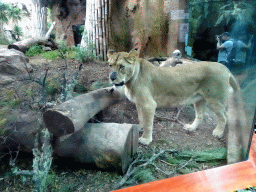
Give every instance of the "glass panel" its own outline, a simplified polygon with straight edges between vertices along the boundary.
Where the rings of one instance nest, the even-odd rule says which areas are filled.
[[[250,138],[252,130],[252,122],[256,101],[255,97],[256,89],[255,74],[256,70],[255,65],[255,8],[255,2],[251,1],[222,1],[218,0],[200,1],[189,0],[189,10],[190,16],[189,21],[190,27],[187,47],[192,47],[192,53],[189,52],[193,58],[210,61],[217,61],[224,64],[233,73],[241,88],[242,96],[242,101],[238,101],[237,105],[242,103],[245,108],[246,126],[242,126],[236,133],[240,132],[239,138],[241,136],[240,144],[237,148],[242,147],[243,155],[243,159],[246,159],[248,154],[248,147],[250,144]],[[229,123],[230,127],[237,127],[241,126],[236,118],[241,118],[241,115],[234,113],[235,109]]]

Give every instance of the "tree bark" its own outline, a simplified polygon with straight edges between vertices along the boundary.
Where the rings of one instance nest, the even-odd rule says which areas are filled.
[[[138,125],[110,123],[87,123],[78,132],[60,137],[55,138],[53,141],[53,152],[61,157],[73,157],[77,161],[83,163],[91,163],[96,164],[96,166],[103,169],[107,169],[111,168],[120,172],[125,173],[134,156],[137,152],[139,132],[138,131]],[[20,145],[20,150],[31,152],[34,147],[34,143],[37,136],[36,135],[40,126],[39,122],[40,114],[33,111],[26,111],[19,110],[11,112],[10,116],[16,116],[15,123],[9,124],[6,128],[5,136],[0,139],[2,145],[0,149],[0,155],[2,156],[11,150],[15,151]],[[3,146],[8,146],[9,150],[4,151]],[[42,136],[41,134],[39,141],[43,140]]]
[[[86,47],[89,39],[90,39],[91,34],[93,34],[93,22],[95,22],[91,20],[93,20],[93,10],[92,5],[94,5],[94,1],[86,1],[86,13],[85,24],[84,31],[81,42],[81,47]]]
[[[47,28],[47,8],[43,5],[42,0],[33,0],[33,4],[34,4],[32,11],[32,15],[33,27],[33,36],[35,39],[45,37]]]
[[[107,107],[116,103],[125,98],[125,95],[121,92],[111,87],[107,87],[109,88],[104,88],[93,91],[76,97],[65,102],[54,108],[47,110],[43,115],[43,119],[46,126],[53,135],[58,136],[62,136],[66,134],[70,134],[79,131],[84,126],[87,121],[93,117],[99,112]]]
[[[125,173],[129,165],[133,160],[134,155],[137,153],[139,132],[137,125],[128,124],[106,123],[88,123],[83,127],[84,128],[73,134],[61,137],[58,140],[54,152],[58,155],[62,157],[73,157],[80,162],[89,163],[95,163],[97,167],[105,169],[115,169],[120,172]]]

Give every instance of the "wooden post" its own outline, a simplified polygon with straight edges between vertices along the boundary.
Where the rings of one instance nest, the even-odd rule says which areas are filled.
[[[109,88],[104,88],[100,89],[78,96],[63,103],[56,107],[47,110],[43,115],[43,119],[46,126],[52,134],[56,136],[60,136],[76,132],[82,128],[85,124],[85,123],[99,112],[107,107],[116,103],[125,98],[125,95],[112,87],[107,87]]]
[[[101,10],[101,0],[98,0],[98,24],[99,38],[99,56],[103,57],[101,56],[103,56],[102,51],[102,25]]]
[[[96,21],[95,26],[96,36],[95,38],[96,52],[97,57],[99,54],[99,39],[98,24],[99,26],[98,21],[99,23],[98,18],[98,2],[96,1],[98,0],[94,0],[97,2],[95,5],[95,21]]]

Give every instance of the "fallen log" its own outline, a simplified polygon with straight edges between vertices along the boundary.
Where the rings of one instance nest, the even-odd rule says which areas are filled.
[[[27,51],[30,46],[37,44],[47,44],[51,43],[54,48],[56,45],[56,43],[53,43],[51,39],[50,40],[50,35],[55,26],[56,22],[53,22],[53,23],[48,31],[45,36],[46,37],[36,37],[25,39],[21,41],[8,45],[8,49],[15,49],[24,53]]]
[[[137,153],[139,132],[138,129],[138,125],[127,124],[107,123],[87,123],[82,129],[75,133],[70,135],[66,135],[62,137],[58,138],[54,149],[54,153],[61,157],[71,157],[75,158],[78,162],[85,163],[95,163],[97,167],[104,169],[114,169],[120,172],[125,173],[128,167],[133,160],[134,155]]]
[[[107,87],[109,88],[104,88],[100,89],[78,96],[63,103],[53,108],[47,110],[43,115],[43,119],[45,124],[49,131],[54,135],[59,137],[64,135],[73,133],[79,131],[84,126],[87,121],[93,117],[99,112],[107,107],[116,103],[120,101],[125,98],[124,94],[116,89],[111,87]]]
[[[60,157],[69,157],[74,158],[77,162],[94,164],[98,167],[104,169],[113,169],[120,172],[125,173],[129,165],[133,160],[134,155],[137,153],[139,132],[138,131],[138,125],[110,123],[87,123],[78,132],[53,139],[53,152]],[[32,150],[35,146],[36,133],[37,133],[40,125],[39,124],[38,118],[40,118],[40,114],[34,111],[26,111],[18,110],[9,115],[16,116],[15,123],[9,125],[6,129],[5,136],[0,138],[2,145],[0,149],[0,155],[2,156],[17,151],[17,149],[28,152],[32,152]],[[3,144],[9,149],[7,150],[3,148]],[[42,142],[44,138],[40,137],[40,141]]]

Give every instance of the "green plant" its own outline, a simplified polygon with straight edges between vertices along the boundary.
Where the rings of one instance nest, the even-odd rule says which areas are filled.
[[[60,56],[58,51],[56,50],[52,51],[43,52],[41,55],[46,59],[51,60],[53,60],[60,58],[58,57]]]
[[[34,45],[32,46],[26,51],[25,55],[29,57],[33,57],[33,56],[41,54],[43,52],[42,47],[41,45]]]
[[[63,59],[66,59],[66,54],[67,54],[69,50],[67,45],[65,41],[60,41],[58,45],[59,56]]]
[[[220,149],[215,149],[200,151],[195,151],[197,152],[191,151],[184,151],[181,155],[180,153],[180,157],[185,158],[189,158],[193,157],[193,159],[197,162],[202,162],[200,163],[207,162],[209,163],[214,162],[222,162],[226,160],[227,151],[226,148],[218,148]]]
[[[90,62],[91,61],[95,60],[96,57],[95,56],[93,52],[94,46],[92,43],[88,43],[88,46],[84,47],[79,47],[81,46],[74,47],[74,55],[77,60],[82,63]]]
[[[176,154],[167,159],[168,163],[175,167],[181,167],[183,168],[178,168],[177,171],[182,174],[184,174],[192,172],[196,170],[201,169],[202,165],[205,167],[207,167],[219,165],[226,161],[226,152],[227,152],[226,148],[222,148],[218,149],[215,149],[199,151],[184,151],[181,153]]]
[[[74,92],[79,93],[84,93],[88,92],[88,88],[84,87],[82,84],[77,82],[74,87]]]
[[[79,45],[78,46],[73,48],[75,58],[79,60],[79,62],[84,63],[86,63],[95,60],[96,56],[95,55],[95,46],[93,42],[93,41],[88,39],[87,32],[85,31],[84,30],[83,34],[85,45],[83,47]]]
[[[46,83],[46,92],[48,96],[49,94],[52,98],[53,100],[56,93],[58,93],[61,88],[61,85],[59,80],[59,76],[58,74],[52,77],[52,78],[47,80]]]
[[[142,169],[144,170],[139,170],[136,174],[135,172],[134,178],[139,181],[139,182],[144,183],[150,182],[155,180],[155,178],[152,173],[151,170],[147,169]]]
[[[46,190],[48,186],[47,181],[48,173],[50,169],[52,161],[52,148],[50,142],[50,134],[47,129],[43,129],[45,130],[42,130],[43,136],[43,144],[41,149],[38,148],[39,142],[38,144],[38,140],[39,136],[37,132],[35,142],[35,148],[32,149],[34,157],[33,162],[33,170],[20,170],[15,164],[15,159],[11,160],[10,161],[11,170],[14,175],[20,175],[21,177],[32,176],[33,176],[33,181],[35,185],[36,190],[40,192],[42,192]]]
[[[215,24],[215,26],[218,26],[220,23],[225,22],[227,26],[231,20],[240,20],[244,22],[242,23],[248,23],[253,21],[252,14],[253,16],[254,8],[252,4],[243,2],[238,2],[232,1],[232,2],[225,5],[220,8],[220,14],[218,19]]]
[[[20,27],[17,25],[15,25],[13,31],[14,35],[15,35],[17,40],[21,39],[20,38],[21,35],[22,37],[23,33],[21,27]]]

